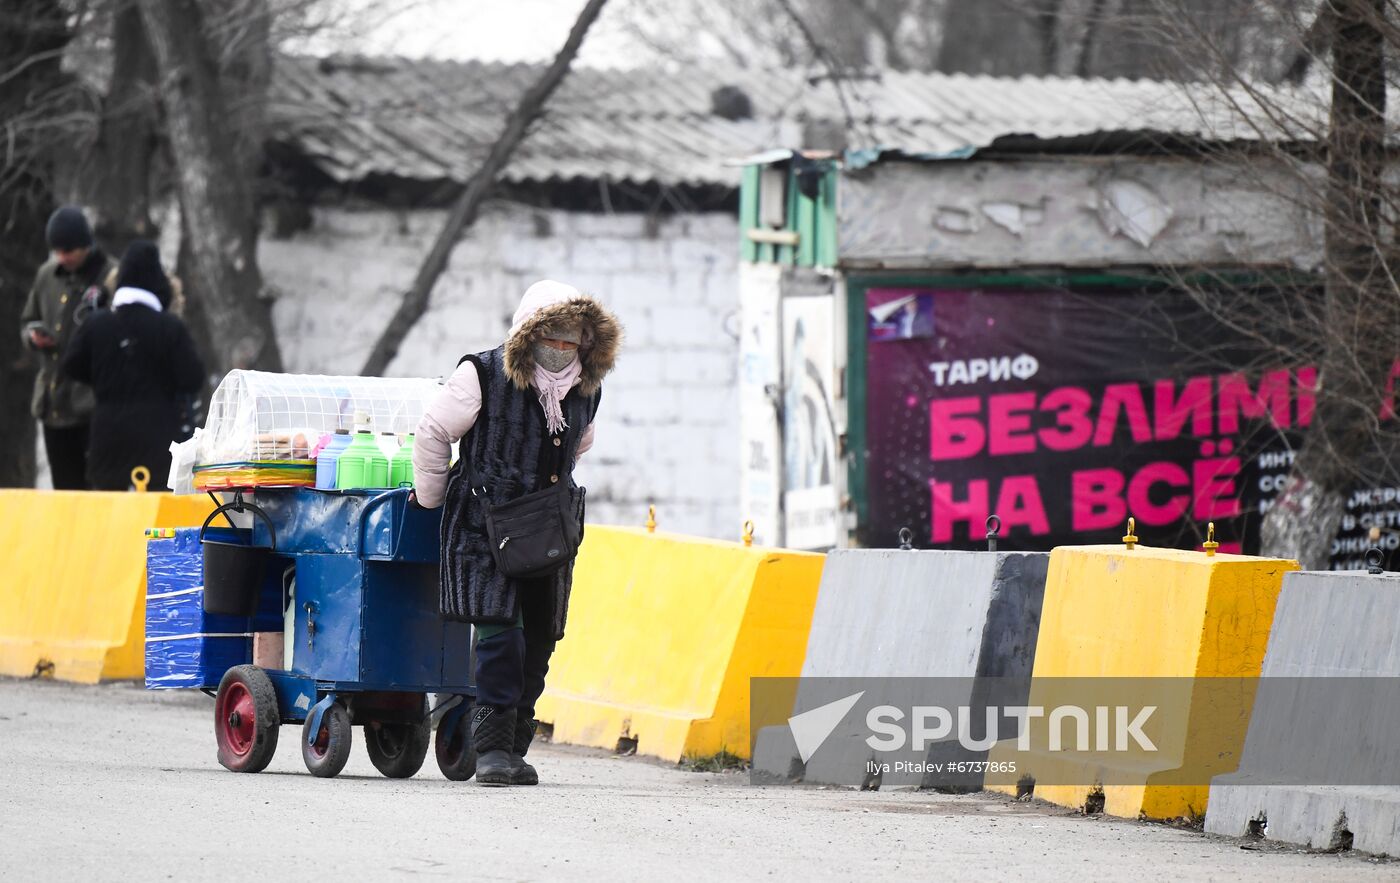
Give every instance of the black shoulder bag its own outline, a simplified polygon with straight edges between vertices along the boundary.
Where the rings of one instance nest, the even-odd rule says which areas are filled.
[[[568,482],[561,481],[549,487],[500,504],[491,504],[486,486],[476,472],[475,465],[468,459],[466,464],[471,493],[481,501],[486,511],[486,527],[492,555],[499,572],[508,578],[525,579],[542,577],[551,574],[576,557],[582,538],[582,527],[574,514]],[[485,406],[486,377],[482,377],[482,366],[476,361]]]
[[[506,577],[524,579],[547,576],[575,558],[581,541],[582,529],[572,510],[570,493],[567,484],[559,483],[545,490],[537,491],[498,505],[492,504],[486,499],[486,487],[474,484],[471,492],[482,500],[486,510],[486,528],[492,554],[498,570]]]

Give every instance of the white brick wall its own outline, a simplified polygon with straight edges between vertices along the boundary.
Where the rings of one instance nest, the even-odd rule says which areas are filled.
[[[737,223],[727,214],[688,215],[662,220],[650,238],[645,217],[639,214],[600,215],[536,210],[500,203],[490,205],[455,251],[425,314],[390,370],[398,376],[440,376],[450,372],[461,355],[499,345],[523,289],[540,278],[557,278],[599,296],[626,325],[627,338],[617,369],[606,384],[594,450],[579,465],[579,480],[589,487],[590,522],[642,524],[648,502],[655,502],[663,530],[737,539],[742,518],[738,508],[738,412],[736,387]],[[274,313],[288,370],[301,373],[356,373],[412,277],[443,219],[442,212],[318,209],[313,227],[289,240],[264,239],[260,245],[260,268],[279,296]]]

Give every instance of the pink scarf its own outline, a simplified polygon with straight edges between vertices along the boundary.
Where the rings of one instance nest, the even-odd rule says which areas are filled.
[[[582,371],[582,360],[577,356],[568,366],[558,372],[551,372],[536,364],[534,370],[533,384],[545,413],[548,429],[551,434],[558,434],[568,427],[560,405],[570,389],[579,382]]]

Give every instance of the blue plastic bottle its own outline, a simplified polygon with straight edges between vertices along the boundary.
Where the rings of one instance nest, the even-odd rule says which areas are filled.
[[[316,478],[315,487],[319,489],[334,489],[336,485],[336,463],[340,455],[349,445],[352,440],[348,430],[342,428],[337,430],[325,447],[319,452],[316,462]]]

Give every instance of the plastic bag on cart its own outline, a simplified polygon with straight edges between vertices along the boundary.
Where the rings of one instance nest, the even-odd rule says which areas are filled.
[[[167,485],[175,494],[194,494],[199,492],[194,486],[194,469],[202,428],[196,428],[191,438],[181,442],[174,442],[169,446],[172,460]]]

